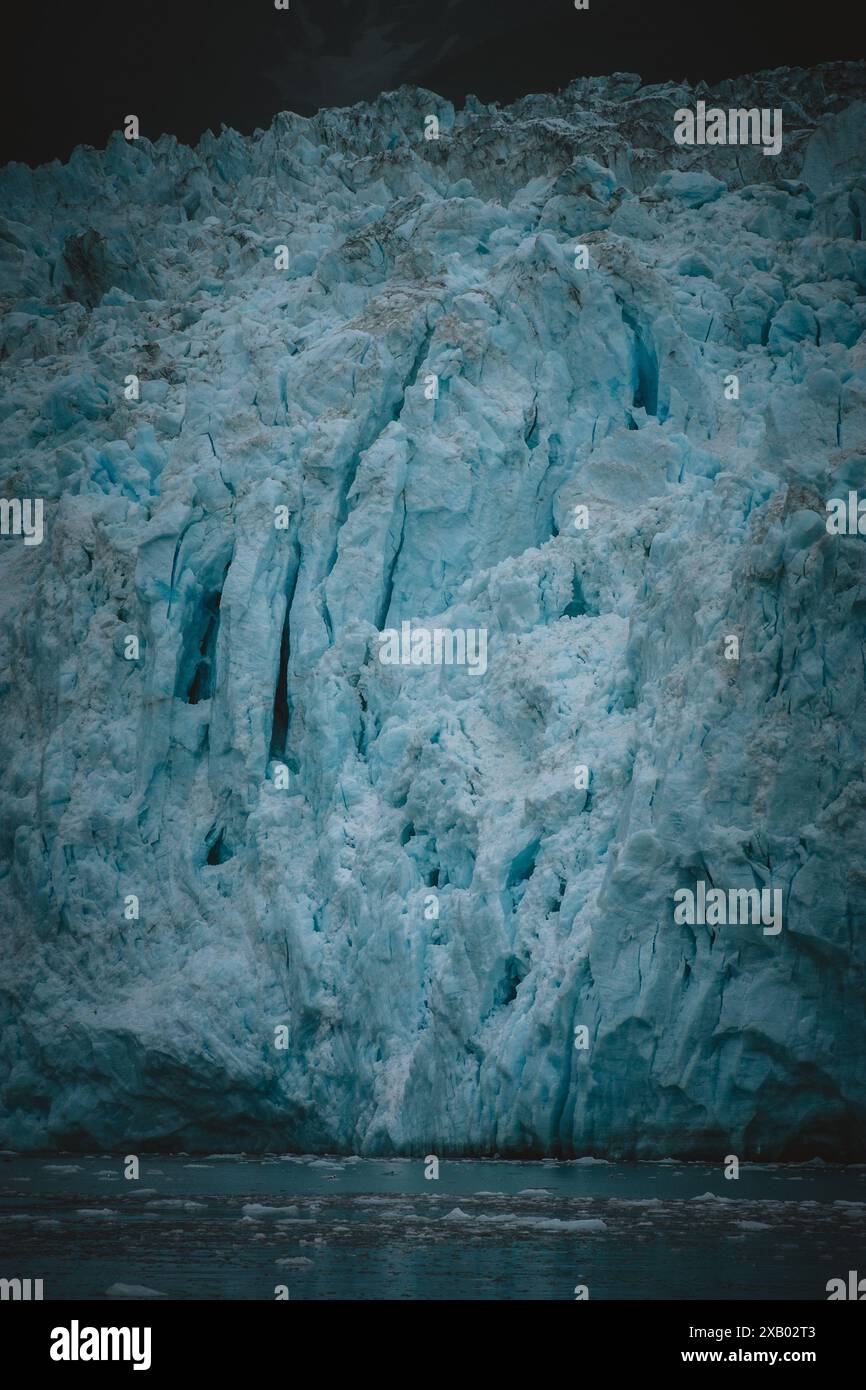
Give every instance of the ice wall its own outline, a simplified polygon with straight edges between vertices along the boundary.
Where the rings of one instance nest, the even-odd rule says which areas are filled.
[[[866,490],[864,67],[839,63],[706,87],[643,87],[633,74],[586,80],[502,110],[410,88],[308,120],[285,114],[249,139],[227,129],[189,150],[166,137],[77,150],[68,164],[1,174],[2,497],[45,500],[42,544],[3,535],[0,653],[0,1141],[10,1147],[145,1146],[615,1155],[866,1156],[863,1051],[866,554],[863,536],[827,533],[826,499]],[[783,109],[784,147],[675,145],[674,111],[697,104]],[[676,923],[674,893],[697,884],[782,890],[784,928]],[[403,624],[487,632],[486,667],[383,665],[377,633]]]

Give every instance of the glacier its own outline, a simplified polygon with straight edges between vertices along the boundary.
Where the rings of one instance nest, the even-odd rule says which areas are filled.
[[[0,1142],[15,1150],[165,1148],[422,1155],[865,1158],[864,889],[866,554],[862,535],[827,530],[827,501],[866,489],[866,67],[838,62],[689,87],[617,72],[501,107],[406,87],[354,108],[277,116],[268,131],[207,133],[193,150],[166,136],[77,149],[67,163],[0,171],[2,498],[44,500],[43,543],[2,536]],[[673,114],[698,102],[784,112],[783,147],[676,145]],[[674,893],[697,883],[782,893],[784,930],[674,921]],[[486,669],[382,660],[378,634],[403,627],[486,632]]]

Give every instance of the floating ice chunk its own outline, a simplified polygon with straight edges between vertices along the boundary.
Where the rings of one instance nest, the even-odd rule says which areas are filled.
[[[300,1210],[297,1205],[279,1206],[257,1203],[247,1203],[242,1206],[242,1210],[245,1216],[253,1217],[270,1216],[297,1216]]]
[[[164,1293],[142,1285],[115,1283],[106,1290],[106,1296],[114,1298],[140,1299],[163,1298],[169,1296]]]
[[[148,1209],[169,1210],[181,1210],[190,1211],[207,1209],[206,1203],[185,1199],[159,1199],[149,1201],[145,1204]]]
[[[567,1219],[550,1218],[528,1218],[527,1223],[531,1225],[533,1229],[545,1231],[578,1231],[588,1233],[598,1233],[608,1230],[608,1225],[604,1220],[597,1218]]]

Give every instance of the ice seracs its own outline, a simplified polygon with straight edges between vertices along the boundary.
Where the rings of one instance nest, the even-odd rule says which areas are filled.
[[[427,1155],[866,1158],[863,974],[866,927],[862,874],[866,554],[849,499],[866,495],[864,66],[840,62],[693,88],[618,72],[499,107],[408,88],[308,119],[283,112],[266,132],[206,134],[196,148],[115,134],[105,151],[78,149],[67,164],[0,171],[0,498],[0,762],[0,1144],[14,1149],[252,1151]],[[674,116],[701,103],[751,142],[678,144]],[[25,499],[43,499],[43,544],[25,545],[12,528]],[[675,919],[677,891],[703,883],[705,922]],[[710,925],[711,891],[725,893],[725,924]]]

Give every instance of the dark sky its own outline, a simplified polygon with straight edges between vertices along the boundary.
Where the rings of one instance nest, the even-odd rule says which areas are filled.
[[[224,122],[247,134],[285,108],[309,115],[321,106],[350,104],[406,82],[429,87],[459,103],[469,91],[486,100],[508,101],[527,92],[556,89],[578,75],[630,70],[653,82],[668,77],[712,80],[762,68],[863,56],[854,28],[859,0],[788,0],[684,0],[590,0],[589,12],[576,12],[572,0],[292,0],[289,12],[277,11],[268,0],[81,0],[13,0],[19,7],[14,33],[4,32],[3,86],[7,109],[0,134],[0,164],[14,158],[33,163],[67,156],[78,142],[101,147],[130,111],[140,116],[142,134],[154,138],[166,130],[188,143]]]

